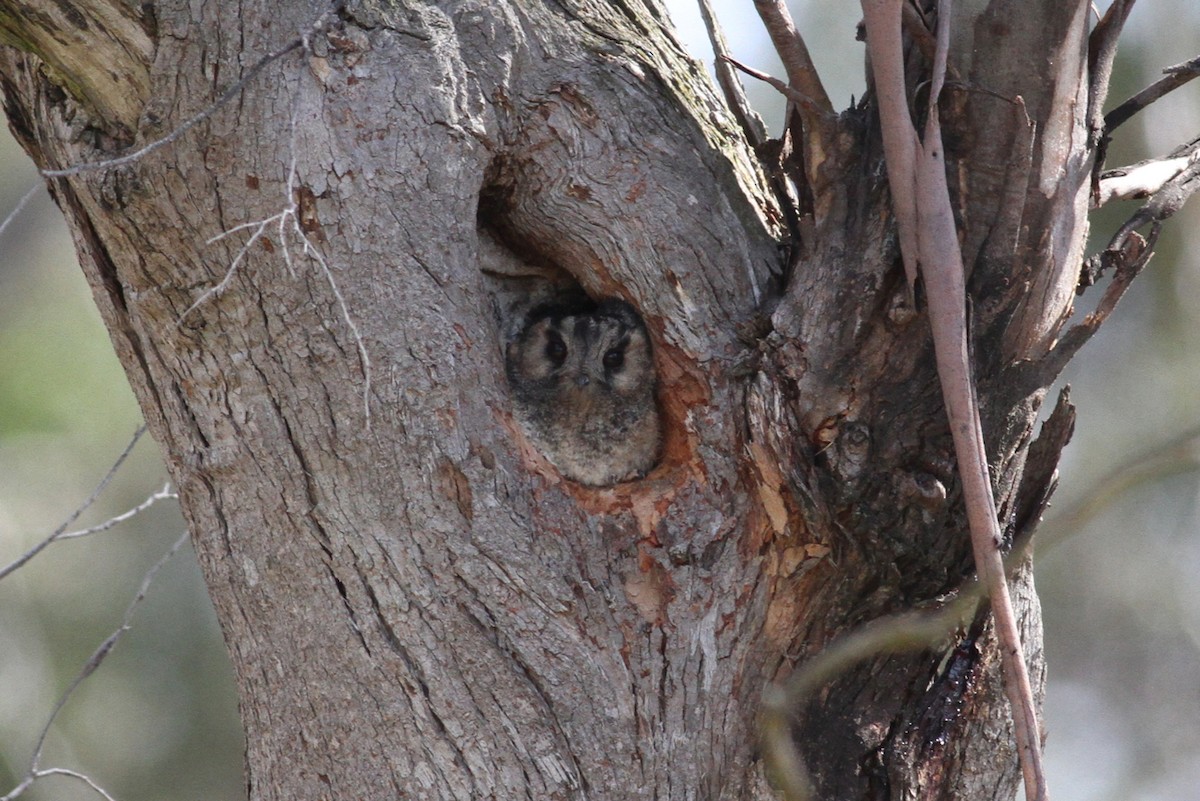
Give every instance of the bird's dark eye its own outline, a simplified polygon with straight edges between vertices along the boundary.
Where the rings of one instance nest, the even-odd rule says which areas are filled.
[[[551,330],[547,332],[547,340],[545,348],[545,356],[556,366],[561,366],[565,361],[567,354],[567,347],[560,334],[556,331]]]
[[[604,355],[602,360],[605,368],[610,371],[614,372],[620,370],[624,363],[625,358],[625,354],[623,350],[618,348],[614,348],[607,351]]]

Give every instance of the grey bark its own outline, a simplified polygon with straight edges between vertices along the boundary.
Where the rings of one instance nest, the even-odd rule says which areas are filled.
[[[178,488],[236,671],[246,735],[250,798],[748,799],[769,797],[757,758],[755,713],[762,689],[842,632],[880,615],[929,602],[971,578],[970,553],[923,311],[908,302],[889,216],[877,129],[869,102],[842,114],[824,151],[804,150],[803,238],[784,260],[778,210],[735,126],[652,2],[350,3],[183,136],[131,164],[50,180],[116,348]],[[1029,536],[1070,428],[1067,404],[1031,451],[1033,422],[1052,374],[1035,369],[1067,316],[1086,225],[1086,4],[996,2],[961,14],[953,64],[959,81],[943,114],[971,281],[981,397],[1002,518],[1014,540]],[[0,79],[9,125],[43,169],[107,158],[162,137],[211,105],[258,62],[307,31],[327,6],[261,2],[230,10],[217,2],[126,11],[148,38],[149,48],[91,49],[92,62],[57,58],[6,22]],[[855,667],[798,715],[796,729],[823,798],[1011,798],[1018,777],[994,645],[984,616],[920,656],[886,656]],[[503,303],[524,292],[530,270],[635,302],[655,338],[667,441],[663,463],[643,481],[597,491],[562,481],[527,448],[512,420],[502,361]],[[1014,578],[1029,662],[1040,687],[1043,671],[1038,608],[1027,564]],[[117,72],[149,76],[120,100],[76,87],[103,55]],[[111,31],[93,24],[84,37],[104,43]],[[4,15],[36,5],[0,1]]]

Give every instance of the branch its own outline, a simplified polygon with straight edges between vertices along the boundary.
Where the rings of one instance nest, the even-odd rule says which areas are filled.
[[[835,117],[832,112],[824,111],[817,102],[800,90],[768,74],[750,67],[732,57],[726,56],[722,59],[734,67],[750,76],[767,84],[778,91],[791,101],[814,116],[818,116],[831,120]]]
[[[967,339],[965,274],[948,188],[938,107],[945,76],[951,13],[951,0],[939,1],[935,56],[923,145],[919,144],[906,101],[900,31],[901,13],[898,0],[862,0],[867,30],[868,47],[875,79],[889,180],[910,288],[919,269],[926,290],[937,368],[962,483],[976,569],[990,599],[1002,661],[1005,692],[1010,702],[1026,797],[1031,801],[1044,801],[1047,796],[1040,754],[1040,727],[1000,552],[1002,538],[992,489]]]
[[[1105,131],[1102,109],[1107,96],[1119,38],[1125,22],[1136,0],[1114,0],[1089,37],[1089,64],[1088,129],[1092,148],[1098,144]]]
[[[763,147],[768,140],[763,122],[750,106],[740,79],[736,75],[734,68],[746,69],[734,61],[714,11],[709,0],[698,0],[701,15],[706,27],[714,54],[714,66],[718,83],[722,90],[728,106],[742,129],[744,135],[763,164],[778,204],[793,238],[799,238],[796,207],[797,203],[786,178],[781,175],[777,164],[768,163]]]
[[[1117,232],[1110,243],[1110,249],[1119,246],[1130,233],[1148,223],[1160,223],[1173,216],[1200,187],[1200,137],[1176,151],[1171,155],[1187,157],[1187,165],[1169,180],[1164,183],[1147,201]]]
[[[895,0],[862,0],[867,43],[879,112],[888,178],[904,267],[911,298],[917,278],[916,154],[919,145],[914,123],[909,111],[904,76],[904,62],[900,36],[901,22],[900,3]]]
[[[1163,69],[1165,77],[1148,86],[1106,114],[1104,118],[1104,128],[1106,137],[1119,126],[1136,114],[1170,92],[1181,87],[1200,75],[1200,56],[1189,61]]]
[[[717,80],[729,107],[740,125],[747,140],[755,149],[766,141],[766,132],[761,119],[752,109],[745,94],[744,88],[731,67],[737,63],[732,60],[730,50],[711,4],[710,0],[698,0],[699,9],[714,53],[714,66]]]
[[[1142,207],[1137,210],[1113,236],[1104,250],[1088,258],[1082,267],[1079,291],[1091,286],[1110,268],[1116,271],[1096,309],[1064,334],[1054,348],[1041,361],[1020,366],[1020,375],[1013,378],[1027,387],[1032,382],[1047,382],[1053,380],[1107,319],[1134,279],[1151,258],[1163,222],[1174,214],[1200,187],[1200,137],[1175,150],[1166,161],[1180,159],[1186,162],[1185,166],[1157,189]],[[1135,230],[1146,225],[1152,226],[1145,239]]]
[[[75,531],[65,532],[57,538],[61,540],[81,538],[108,530],[139,515],[162,500],[178,500],[178,493],[171,489],[169,481],[164,486],[147,497],[144,501],[122,513],[118,514],[99,524]]]
[[[23,195],[12,210],[8,213],[0,224],[0,237],[5,231],[20,214],[33,197],[39,190],[45,188],[41,182],[37,182]]]
[[[813,198],[826,194],[828,177],[822,174],[821,166],[829,155],[836,151],[838,132],[833,107],[805,44],[794,24],[784,0],[755,0],[755,6],[785,68],[788,90],[783,92],[790,100],[784,115],[784,130],[781,136],[781,162],[788,165],[795,191],[798,228],[804,230],[814,221],[817,210],[813,204]],[[797,235],[797,240],[802,242],[804,237]]]
[[[1135,0],[1115,0],[1090,34],[1088,45],[1089,65],[1088,107],[1087,127],[1089,148],[1095,151],[1093,161],[1091,179],[1093,202],[1098,204],[1100,174],[1106,159],[1107,148],[1110,140],[1105,129],[1102,108],[1107,97],[1113,64],[1121,31]]]
[[[784,65],[790,85],[812,100],[817,108],[827,113],[833,113],[833,106],[825,90],[803,40],[797,29],[783,0],[755,0],[755,6]]]
[[[1101,174],[1098,192],[1093,199],[1093,209],[1104,205],[1111,200],[1123,200],[1149,197],[1157,192],[1189,166],[1196,157],[1196,152],[1189,156],[1178,156],[1147,160],[1114,170],[1107,171]]]
[[[0,569],[0,580],[21,567],[56,540],[69,536],[67,530],[98,498],[111,482],[146,430],[144,423],[135,432],[132,438],[87,499],[68,516],[52,533],[12,562]]]
[[[63,768],[41,769],[40,763],[50,729],[60,712],[80,685],[102,664],[121,638],[131,627],[134,612],[144,599],[159,570],[169,561],[188,539],[188,533],[184,532],[158,561],[147,571],[137,592],[127,607],[120,624],[97,648],[57,701],[39,735],[28,769],[11,791],[0,797],[0,801],[11,801],[22,795],[36,780],[50,775],[63,774],[80,779],[110,801],[111,797],[94,782],[83,774]]]

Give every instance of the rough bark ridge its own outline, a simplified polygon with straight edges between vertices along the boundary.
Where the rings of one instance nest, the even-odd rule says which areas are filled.
[[[827,149],[803,148],[802,238],[785,270],[777,214],[751,153],[652,2],[348,2],[311,31],[325,4],[243,3],[236,18],[218,4],[157,4],[138,18],[151,46],[125,49],[130,75],[146,69],[134,148],[161,137],[210,106],[264,56],[308,36],[177,140],[128,165],[51,180],[116,347],[179,489],[241,686],[250,798],[750,799],[766,796],[756,757],[755,711],[763,686],[855,624],[950,593],[971,575],[969,549],[923,311],[909,305],[888,212],[877,127],[869,99],[830,123]],[[1069,429],[1069,406],[1061,403],[1049,436],[1030,449],[1033,421],[1051,375],[1035,368],[1067,316],[1086,225],[1086,4],[996,2],[959,15],[944,122],[971,283],[981,399],[1002,516],[1014,539],[1031,531]],[[597,296],[622,295],[640,308],[655,336],[668,434],[665,460],[646,480],[600,491],[563,482],[525,446],[509,415],[494,297],[521,291],[520,264],[537,264]],[[797,731],[823,798],[1011,798],[1017,775],[986,615],[974,626],[921,656],[884,657],[850,671],[798,717]],[[38,58],[39,47],[9,30],[0,80],[11,128],[43,169],[110,157],[130,128],[128,114],[76,88],[70,61]],[[1042,677],[1039,616],[1027,569],[1014,586],[1034,677]],[[914,52],[914,106],[919,107],[920,56]]]

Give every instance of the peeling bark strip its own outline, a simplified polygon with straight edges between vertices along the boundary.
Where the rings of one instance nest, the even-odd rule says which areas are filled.
[[[903,48],[904,77],[835,118],[799,45],[791,43],[790,88],[813,101],[789,121],[789,141],[772,146],[799,191],[796,209],[782,209],[742,131],[678,46],[656,2],[354,2],[299,9],[288,3],[158,5],[141,20],[149,42],[108,55],[116,74],[147,75],[133,109],[76,91],[72,63],[27,36],[0,48],[0,83],[11,128],[45,173],[70,225],[97,303],[176,485],[227,641],[241,694],[251,799],[770,799],[759,761],[757,718],[764,689],[847,632],[954,592],[973,574],[964,507],[923,309],[903,275],[874,110],[890,90],[922,117],[929,47]],[[946,165],[974,313],[975,378],[999,519],[1006,539],[1026,539],[1048,497],[1071,418],[1065,399],[1036,440],[1032,431],[1079,274],[1088,193],[1086,3],[1000,1],[956,15],[940,109]],[[864,658],[822,686],[791,724],[820,798],[1011,798],[1018,777],[994,631],[985,616],[971,616],[958,632],[923,650]],[[639,310],[653,338],[665,439],[663,460],[643,481],[592,489],[566,481],[524,443],[512,418],[501,354],[509,305],[552,290],[626,299]],[[1036,696],[1044,680],[1039,617],[1027,562],[1012,576],[1013,603]],[[804,237],[781,264],[782,220]],[[101,42],[115,33],[97,24],[81,34]],[[778,21],[782,4],[758,4]]]

